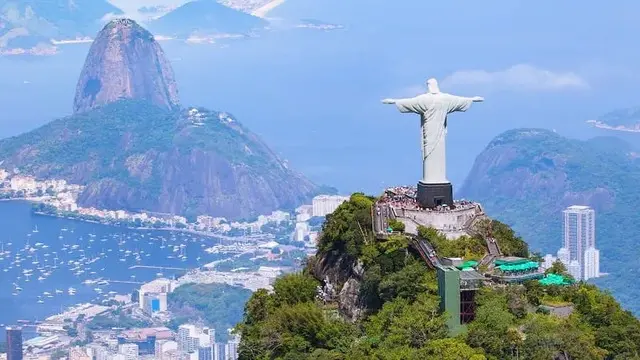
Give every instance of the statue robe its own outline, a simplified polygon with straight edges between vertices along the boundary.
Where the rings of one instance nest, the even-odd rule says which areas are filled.
[[[415,113],[421,115],[421,137],[423,168],[423,173],[421,182],[429,184],[439,184],[450,183],[446,176],[446,154],[447,114],[458,111],[467,111],[473,102],[471,98],[461,97],[443,93],[426,93],[413,98],[397,100],[395,104],[401,113]]]

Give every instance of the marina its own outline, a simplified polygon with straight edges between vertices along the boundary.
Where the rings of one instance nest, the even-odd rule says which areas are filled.
[[[159,277],[181,276],[191,269],[198,268],[208,263],[233,256],[236,252],[229,253],[222,251],[208,252],[204,250],[222,245],[218,239],[194,234],[147,230],[135,230],[73,220],[34,215],[30,210],[30,204],[25,202],[0,202],[0,223],[3,233],[0,237],[0,305],[5,311],[0,312],[0,324],[11,324],[21,320],[26,324],[35,323],[78,303],[91,303],[98,304],[105,302],[116,294],[129,294],[141,284]],[[229,247],[227,238],[225,247]]]

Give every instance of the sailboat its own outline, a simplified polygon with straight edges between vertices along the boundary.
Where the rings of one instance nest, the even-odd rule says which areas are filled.
[[[37,226],[36,224],[34,230],[31,231],[34,233],[38,233],[39,231],[37,227]]]

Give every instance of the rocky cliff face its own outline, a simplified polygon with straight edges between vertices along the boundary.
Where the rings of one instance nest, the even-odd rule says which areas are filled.
[[[177,87],[171,66],[166,58],[162,49],[151,34],[132,20],[126,19],[118,19],[107,24],[98,35],[92,45],[79,79],[74,100],[74,113],[87,111],[119,100],[126,99],[146,100],[162,108],[171,109],[176,107],[179,103]]]
[[[335,254],[323,254],[323,256],[317,256],[314,260],[309,269],[311,273],[322,285],[322,289],[321,293],[324,301],[337,303],[339,312],[344,318],[354,322],[363,318],[367,311],[366,300],[363,295],[361,290],[364,276],[364,269],[361,263],[344,254],[339,255]]]

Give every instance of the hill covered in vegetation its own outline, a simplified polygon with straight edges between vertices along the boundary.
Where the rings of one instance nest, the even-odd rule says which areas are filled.
[[[455,360],[510,359],[640,359],[640,322],[628,312],[624,311],[612,296],[591,285],[580,283],[568,286],[543,286],[534,281],[519,285],[494,285],[482,287],[477,299],[476,317],[459,336],[451,337],[446,324],[446,315],[440,312],[435,270],[428,268],[411,246],[409,238],[400,232],[384,240],[377,240],[371,230],[371,208],[375,199],[355,193],[349,201],[341,205],[325,222],[315,258],[311,258],[302,273],[285,276],[277,280],[272,293],[262,290],[255,292],[245,306],[244,319],[236,328],[242,335],[239,359],[432,359]],[[424,228],[419,231],[433,243],[439,253],[473,258],[485,251],[483,241],[472,237],[464,237],[450,243],[434,230]],[[517,254],[526,251],[526,244],[504,224],[493,222],[497,230],[493,235],[506,254]],[[550,314],[547,308],[566,306],[573,311],[561,316]],[[555,266],[551,271],[564,273],[562,266]]]
[[[65,179],[71,183],[87,186],[78,198],[79,205],[106,209],[170,213],[191,216],[206,214],[231,218],[247,218],[284,208],[292,208],[312,197],[316,188],[310,181],[292,170],[259,138],[229,114],[200,108],[167,110],[144,101],[122,100],[93,110],[56,120],[32,131],[0,141],[0,157],[3,161],[2,168],[20,171],[44,179]]]
[[[640,201],[640,160],[629,144],[617,138],[609,137],[600,137],[585,141],[570,139],[548,130],[538,129],[518,129],[508,131],[494,138],[477,158],[459,196],[481,202],[487,214],[508,224],[528,241],[533,250],[554,253],[561,247],[562,235],[562,210],[571,205],[588,205],[594,208],[596,213],[596,247],[600,249],[602,271],[610,274],[595,281],[610,290],[625,307],[640,315],[640,289],[636,284],[639,273],[640,255],[637,251],[628,251],[637,247],[640,230],[640,213],[636,210]]]
[[[632,132],[640,132],[640,107],[633,107],[629,108],[626,108],[614,110],[603,115],[594,120],[590,120],[586,122],[596,127],[612,130]]]
[[[179,324],[188,323],[200,323],[216,330],[216,337],[218,341],[225,341],[227,337],[226,329],[232,328],[242,318],[243,310],[243,305],[249,298],[252,292],[246,289],[225,284],[186,284],[176,288],[168,297],[168,307],[172,315],[171,328],[177,328]]]

